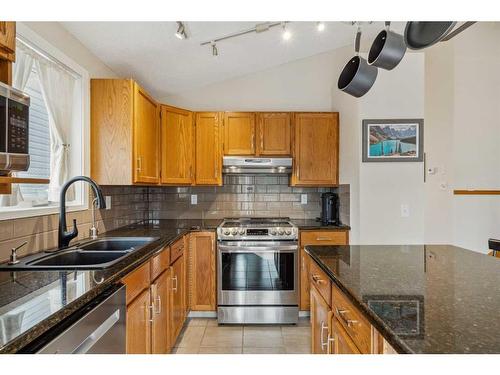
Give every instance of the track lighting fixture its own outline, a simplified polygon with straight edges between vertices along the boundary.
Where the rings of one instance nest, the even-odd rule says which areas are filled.
[[[177,22],[177,30],[175,34],[175,35],[177,38],[182,40],[187,38],[187,36],[184,24],[182,22],[178,21]]]
[[[218,55],[218,50],[215,42],[212,41],[211,43],[212,49],[212,55],[215,57],[219,56]]]
[[[325,27],[325,26],[324,22],[317,22],[317,30],[320,32],[324,31]]]
[[[287,41],[288,40],[290,39],[292,35],[290,31],[288,30],[286,26],[287,22],[282,22],[282,24],[281,24],[283,29],[282,36],[283,40]]]

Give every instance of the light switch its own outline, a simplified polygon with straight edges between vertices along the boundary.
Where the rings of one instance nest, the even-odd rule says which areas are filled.
[[[307,194],[301,194],[301,204],[307,204]]]
[[[112,196],[105,196],[105,198],[106,210],[110,210],[112,205]]]
[[[197,196],[196,194],[192,194],[191,197],[191,204],[193,205],[197,205]]]
[[[405,218],[410,216],[410,209],[408,204],[401,204],[401,217]]]

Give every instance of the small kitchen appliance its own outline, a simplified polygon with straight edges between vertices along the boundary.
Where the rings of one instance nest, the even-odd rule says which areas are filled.
[[[321,195],[321,204],[322,208],[320,221],[324,225],[340,225],[339,212],[339,199],[338,194],[330,192],[326,192]]]

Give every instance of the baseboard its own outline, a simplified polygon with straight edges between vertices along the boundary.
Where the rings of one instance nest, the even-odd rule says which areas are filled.
[[[191,311],[188,313],[188,317],[191,318],[217,318],[217,312],[215,311]]]

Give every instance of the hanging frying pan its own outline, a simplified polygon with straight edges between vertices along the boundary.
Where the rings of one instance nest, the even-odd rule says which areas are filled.
[[[373,42],[368,55],[368,64],[371,65],[388,70],[391,70],[397,66],[404,56],[407,48],[403,36],[392,31],[390,31],[390,22],[385,22],[386,29],[381,31],[377,36]]]
[[[431,46],[445,38],[449,32],[453,29],[456,23],[455,21],[411,21],[406,24],[404,35],[405,41],[408,48],[416,50],[422,49]]]
[[[350,59],[343,69],[338,80],[338,88],[343,91],[355,97],[360,97],[367,93],[373,85],[376,79],[378,72],[377,67],[369,65],[365,59],[359,56],[361,34],[361,30],[358,28],[355,41],[355,56]]]

